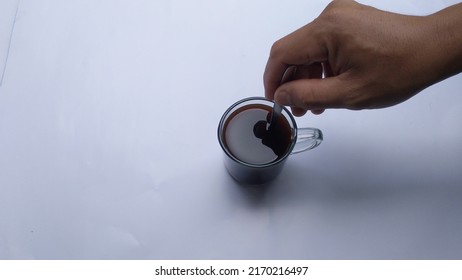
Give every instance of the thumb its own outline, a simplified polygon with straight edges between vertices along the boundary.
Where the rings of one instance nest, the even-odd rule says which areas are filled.
[[[288,82],[283,84],[276,89],[274,100],[278,103],[282,105],[300,108],[306,110],[312,110],[332,108],[342,108],[346,106],[344,105],[346,85],[336,76],[322,79],[301,79]]]

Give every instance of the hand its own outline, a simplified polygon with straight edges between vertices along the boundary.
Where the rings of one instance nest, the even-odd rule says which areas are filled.
[[[327,108],[368,109],[388,107],[403,102],[430,85],[462,70],[462,24],[461,19],[462,5],[456,5],[431,16],[406,16],[383,11],[351,1],[339,0],[330,3],[317,19],[273,44],[264,74],[265,96],[283,105],[290,106],[295,116],[304,115],[308,109],[317,114],[321,113]],[[296,71],[291,82],[279,84],[284,72],[291,66],[296,66]]]

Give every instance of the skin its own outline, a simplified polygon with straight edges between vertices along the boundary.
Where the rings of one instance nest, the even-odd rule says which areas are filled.
[[[316,114],[321,114],[326,108],[343,108],[355,110],[383,108],[398,104],[412,97],[427,87],[462,71],[462,3],[450,7],[428,16],[410,16],[387,12],[347,0],[337,0],[331,2],[315,20],[274,43],[264,73],[265,97],[286,106],[290,106],[294,115],[302,116],[309,110]],[[295,69],[290,81],[280,84],[283,75],[288,68]]]

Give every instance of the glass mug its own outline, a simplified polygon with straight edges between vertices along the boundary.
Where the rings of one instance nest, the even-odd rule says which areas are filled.
[[[318,146],[323,140],[322,131],[316,128],[298,128],[292,114],[284,107],[278,120],[273,129],[268,128],[274,102],[261,97],[250,97],[237,102],[227,109],[220,120],[218,128],[218,140],[224,152],[224,163],[228,172],[237,182],[247,185],[258,185],[268,183],[277,177],[289,155],[309,150]]]

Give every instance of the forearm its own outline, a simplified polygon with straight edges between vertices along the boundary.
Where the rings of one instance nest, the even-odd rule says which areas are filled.
[[[429,32],[429,42],[427,42],[431,47],[431,52],[429,54],[434,61],[434,76],[431,82],[434,83],[459,73],[462,72],[462,3],[460,3],[442,10],[427,17]]]

